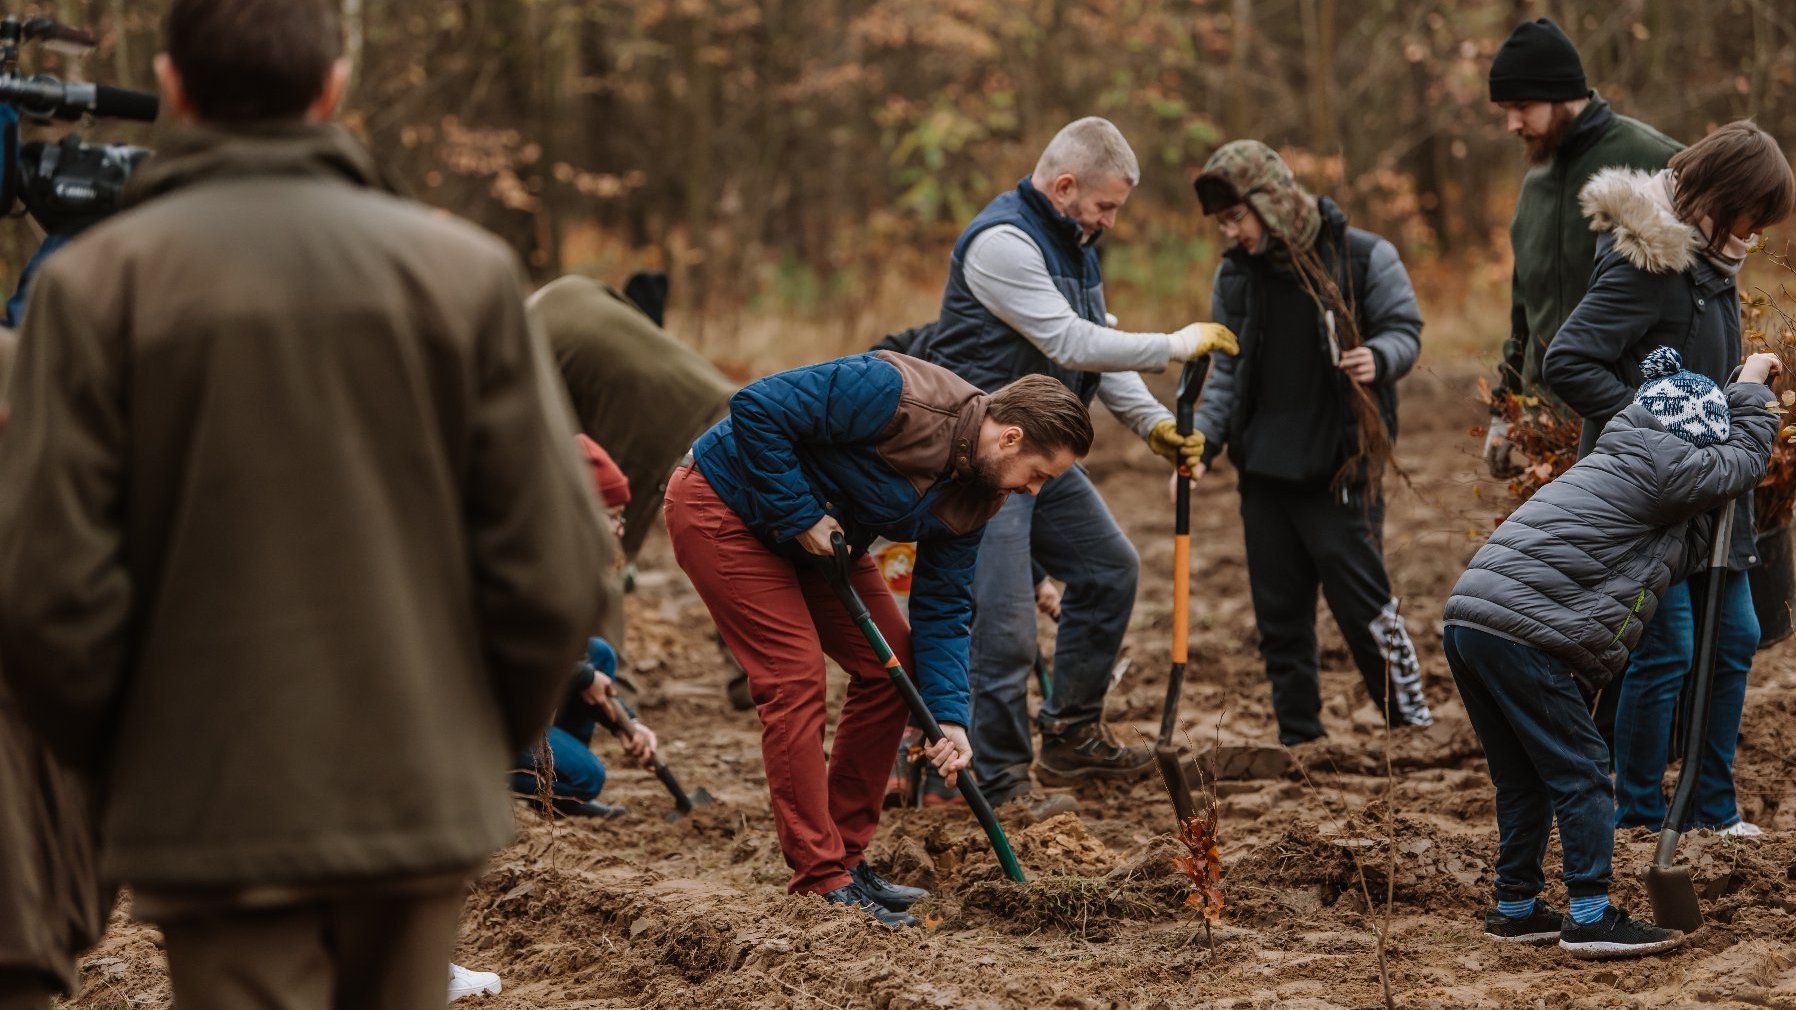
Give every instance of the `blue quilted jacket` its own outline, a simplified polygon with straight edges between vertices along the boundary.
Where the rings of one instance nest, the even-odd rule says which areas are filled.
[[[770,549],[798,565],[821,563],[793,541],[827,514],[839,522],[857,555],[877,537],[919,544],[909,603],[915,674],[921,693],[938,721],[965,725],[968,718],[968,673],[973,570],[983,526],[1004,499],[972,486],[968,480],[988,397],[946,370],[890,351],[857,355],[768,376],[745,387],[732,398],[730,415],[701,436],[694,445],[695,464],[719,496]]]

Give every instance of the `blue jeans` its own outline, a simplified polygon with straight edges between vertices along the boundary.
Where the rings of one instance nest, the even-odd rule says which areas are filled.
[[[603,764],[590,748],[590,737],[583,741],[560,726],[550,726],[546,738],[553,762],[553,792],[554,796],[586,801],[595,799],[603,789],[607,773]],[[509,779],[512,792],[534,797],[539,791],[538,780],[543,770],[538,761],[536,749],[521,754]]]
[[[554,724],[547,730],[546,739],[553,763],[553,795],[584,801],[595,799],[602,790],[606,779],[606,768],[590,747],[600,715],[596,707],[585,701],[577,691],[570,691],[557,713]],[[538,761],[535,747],[516,757],[510,783],[513,792],[534,797],[538,791],[538,780],[543,770]],[[615,651],[604,638],[589,638],[587,658],[598,672],[615,677],[617,658]]]
[[[993,803],[1001,803],[1027,784],[1034,752],[1027,706],[1028,688],[1037,651],[1034,559],[1048,575],[1065,584],[1053,663],[1051,696],[1037,715],[1043,733],[1059,733],[1101,718],[1111,670],[1123,643],[1135,601],[1140,559],[1081,466],[1046,483],[1039,495],[1013,494],[984,529],[975,571],[970,680],[972,698],[970,735],[976,771]]]
[[[1663,786],[1680,693],[1695,662],[1696,610],[1690,586],[1701,575],[1669,587],[1655,615],[1644,631],[1619,688],[1615,730],[1616,826],[1660,828],[1666,818],[1668,805]],[[1689,823],[1691,827],[1725,828],[1740,821],[1732,770],[1749,673],[1761,633],[1745,572],[1730,572],[1724,581],[1708,719]]]
[[[1608,753],[1577,683],[1563,663],[1543,651],[1473,628],[1451,625],[1443,629],[1443,649],[1472,725],[1481,742],[1495,788],[1499,843],[1496,889],[1497,901],[1525,900],[1538,894],[1544,885],[1542,861],[1556,817],[1564,855],[1564,879],[1571,898],[1606,894],[1610,885],[1613,850],[1613,796],[1607,772]]]

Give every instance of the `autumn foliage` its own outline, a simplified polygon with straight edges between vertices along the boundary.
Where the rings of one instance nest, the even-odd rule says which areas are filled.
[[[1207,803],[1205,813],[1185,820],[1181,826],[1178,838],[1188,851],[1186,855],[1174,856],[1173,866],[1188,877],[1191,891],[1185,902],[1186,906],[1199,910],[1209,925],[1219,924],[1225,903],[1221,885],[1220,857],[1217,836],[1217,821],[1216,806]]]

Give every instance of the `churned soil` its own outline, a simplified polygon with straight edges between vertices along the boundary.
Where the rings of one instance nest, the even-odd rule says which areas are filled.
[[[869,855],[877,869],[935,892],[918,910],[926,927],[894,934],[814,898],[791,897],[766,800],[754,713],[732,711],[723,690],[727,674],[703,608],[671,561],[664,538],[650,538],[630,607],[629,660],[645,719],[661,733],[667,759],[689,787],[706,787],[720,802],[676,824],[662,818],[671,803],[651,776],[614,765],[606,798],[629,804],[629,816],[601,822],[550,822],[518,806],[519,841],[496,855],[469,895],[455,960],[503,976],[504,994],[462,1004],[490,1008],[800,1008],[1353,1008],[1382,1006],[1378,936],[1388,917],[1387,964],[1396,1005],[1407,1007],[1657,1008],[1691,1005],[1796,1007],[1796,645],[1762,651],[1749,695],[1737,775],[1743,814],[1767,829],[1763,839],[1733,840],[1698,831],[1685,839],[1679,857],[1692,865],[1709,923],[1678,952],[1639,961],[1579,962],[1555,948],[1508,948],[1483,941],[1480,915],[1491,897],[1495,844],[1492,787],[1440,653],[1439,614],[1445,595],[1496,514],[1503,490],[1483,478],[1470,428],[1482,419],[1469,367],[1422,371],[1404,383],[1404,422],[1386,527],[1390,569],[1422,661],[1436,726],[1396,732],[1386,737],[1324,607],[1320,624],[1327,740],[1289,752],[1279,747],[1255,645],[1232,474],[1208,477],[1194,494],[1192,651],[1178,735],[1198,766],[1216,777],[1226,911],[1207,936],[1176,869],[1171,807],[1158,779],[1081,790],[1082,810],[1036,822],[1017,805],[999,809],[1030,881],[1006,882],[971,816],[953,809],[888,810]],[[1106,419],[1089,469],[1142,554],[1142,587],[1131,633],[1132,663],[1108,708],[1126,739],[1155,733],[1168,665],[1172,574],[1171,513],[1163,464]],[[170,1000],[156,930],[128,919],[126,899],[105,941],[84,961],[82,1007],[166,1007]],[[1636,872],[1652,858],[1650,831],[1617,833],[1615,900],[1648,915]],[[1543,897],[1563,908],[1564,888],[1553,880]]]

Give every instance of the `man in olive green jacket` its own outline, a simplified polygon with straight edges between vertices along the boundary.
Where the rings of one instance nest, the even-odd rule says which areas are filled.
[[[44,1010],[53,992],[76,993],[75,956],[98,939],[110,906],[111,890],[103,890],[96,881],[89,799],[83,782],[50,753],[30,727],[0,677],[0,1010]],[[16,333],[0,327],[0,396],[5,388],[16,347]]]
[[[100,875],[134,887],[134,914],[161,923],[179,1007],[441,1007],[465,880],[514,830],[502,776],[513,755],[541,732],[586,637],[616,599],[605,579],[616,551],[577,458],[570,411],[545,343],[527,324],[515,255],[490,234],[380,191],[369,155],[345,132],[326,123],[347,82],[331,0],[173,0],[157,65],[166,108],[185,123],[132,178],[127,211],[93,228],[48,261],[34,284],[0,444],[0,670],[32,726],[57,755],[95,778],[101,793]]]
[[[1601,168],[1619,166],[1657,171],[1683,146],[1646,124],[1619,114],[1587,85],[1577,49],[1560,28],[1547,18],[1518,25],[1493,59],[1489,82],[1491,99],[1504,112],[1507,130],[1523,141],[1529,163],[1510,228],[1513,256],[1511,331],[1505,342],[1497,389],[1517,395],[1552,398],[1540,375],[1548,344],[1585,293],[1594,261],[1596,236],[1580,209],[1578,195],[1585,182]],[[1517,471],[1504,423],[1493,416],[1485,447],[1485,460],[1493,476],[1506,479]]]
[[[665,331],[619,292],[596,280],[570,274],[546,285],[526,301],[530,317],[546,334],[582,432],[605,447],[629,481],[634,494],[625,512],[622,544],[627,556],[634,558],[656,518],[668,478],[696,438],[729,413],[729,400],[738,389],[708,361]]]
[[[668,478],[698,436],[729,413],[729,400],[737,388],[706,359],[675,339],[620,293],[598,280],[569,274],[546,285],[526,301],[531,321],[546,334],[581,432],[605,447],[627,478],[634,493],[623,515],[622,548],[632,561],[658,518]],[[623,609],[619,607],[598,633],[627,656]]]

